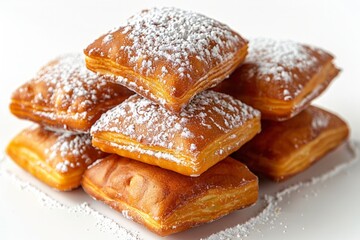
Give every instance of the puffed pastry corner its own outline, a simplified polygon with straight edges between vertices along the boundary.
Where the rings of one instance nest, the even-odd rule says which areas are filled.
[[[339,117],[331,113],[314,106],[310,106],[305,110],[295,117],[282,122],[266,121],[262,121],[262,131],[233,155],[237,159],[243,161],[252,171],[260,173],[276,181],[281,181],[290,177],[303,171],[329,152],[337,147],[347,139],[349,134],[349,129],[346,123]]]
[[[39,124],[56,129],[62,129],[75,132],[88,132],[90,128],[102,113],[122,102],[122,101],[134,93],[119,85],[110,83],[105,77],[101,77],[86,69],[84,57],[80,54],[69,54],[60,57],[50,62],[40,69],[35,77],[18,88],[12,95],[10,106],[10,111],[16,116],[20,118],[30,120]]]
[[[103,114],[91,129],[92,144],[105,152],[113,153],[167,169],[189,176],[199,175],[238,149],[260,131],[260,112],[228,95],[211,91],[205,91],[195,96],[180,114],[175,114],[156,104],[138,95],[134,95],[116,107]]]
[[[101,200],[114,209],[120,212],[126,217],[138,222],[159,235],[164,236],[185,230],[203,223],[210,222],[238,209],[251,205],[256,202],[258,195],[258,178],[250,172],[246,166],[229,157],[212,167],[199,177],[189,177],[164,169],[115,155],[111,155],[96,162],[85,171],[82,181],[82,186],[85,191],[96,199]]]
[[[91,139],[88,134],[74,135],[67,133],[59,133],[47,130],[42,127],[35,125],[24,130],[14,137],[7,147],[6,151],[12,160],[25,170],[37,178],[41,181],[54,188],[61,191],[68,191],[79,187],[82,175],[86,168],[96,160],[104,157],[108,154],[102,152],[91,146]]]
[[[173,8],[166,7],[145,10],[129,18],[126,24],[99,37],[84,50],[86,57],[86,64],[89,69],[100,74],[118,76],[109,80],[119,83],[173,112],[179,112],[197,94],[224,80],[245,59],[247,52],[247,41],[224,24],[200,14]]]
[[[256,38],[249,41],[249,53],[245,61],[229,78],[215,87],[216,91],[223,92],[228,94],[259,110],[262,114],[262,119],[281,121],[286,120],[297,115],[303,110],[310,105],[311,101],[322,93],[340,71],[333,63],[334,57],[325,50],[291,41],[276,40],[260,38]]]

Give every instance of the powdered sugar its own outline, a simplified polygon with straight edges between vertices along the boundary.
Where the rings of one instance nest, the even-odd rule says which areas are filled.
[[[92,110],[98,104],[117,97],[121,94],[119,87],[113,88],[114,84],[109,84],[105,77],[99,76],[86,68],[84,59],[81,54],[69,54],[58,58],[42,68],[33,79],[32,81],[24,85],[17,90],[21,95],[20,97],[29,101],[34,105],[46,105],[48,109],[57,109],[49,112],[36,110],[34,114],[53,120],[57,119],[61,114],[68,113],[74,119],[93,119],[93,114],[88,115],[88,111]],[[124,92],[128,91],[124,87]]]
[[[67,133],[55,133],[57,136],[56,142],[49,148],[45,150],[45,153],[48,157],[48,161],[55,159],[58,161],[55,167],[56,170],[62,173],[68,172],[69,168],[75,168],[80,166],[83,164],[87,165],[91,164],[93,160],[93,156],[89,155],[87,150],[91,145],[91,137],[87,134],[83,134],[75,135]],[[72,161],[76,158],[76,162]]]
[[[107,131],[119,133],[141,142],[145,142],[148,145],[180,150],[185,150],[196,155],[201,150],[197,142],[212,141],[208,139],[204,139],[203,133],[211,131],[217,137],[237,128],[244,124],[247,121],[260,115],[258,111],[225,94],[219,93],[212,91],[205,91],[194,97],[194,98],[179,115],[172,113],[148,100],[137,95],[134,95],[124,102],[106,113],[95,123],[91,129],[92,134],[98,131]],[[193,139],[193,144],[186,144],[186,139]],[[178,138],[182,138],[184,141],[174,141]],[[174,142],[179,142],[180,145],[173,146]]]
[[[324,51],[310,46],[287,40],[275,40],[263,38],[256,38],[249,41],[249,52],[246,58],[245,62],[249,67],[244,67],[242,72],[245,78],[253,78],[260,79],[267,82],[279,82],[275,84],[279,89],[278,93],[283,95],[283,100],[290,101],[300,94],[305,85],[322,67],[322,61],[325,57],[329,57],[331,56]]]
[[[155,71],[155,66],[158,61],[166,60],[171,68],[176,70],[180,78],[185,77],[190,78],[195,68],[192,64],[190,58],[195,56],[200,61],[209,66],[226,61],[232,58],[236,52],[235,47],[243,40],[227,26],[203,15],[175,8],[165,7],[163,8],[154,8],[144,11],[129,18],[126,25],[114,30],[110,32],[104,37],[103,42],[108,43],[112,41],[112,34],[117,31],[127,35],[130,45],[123,45],[118,49],[127,53],[129,62],[134,64],[134,70],[139,71],[143,74],[147,75]],[[169,70],[164,65],[161,69],[162,74],[166,75]]]
[[[313,117],[311,124],[312,129],[315,130],[320,130],[329,126],[329,122],[330,122],[331,115],[328,114],[324,112],[320,111]]]
[[[270,39],[260,38],[255,38],[250,41],[249,46],[249,53],[245,61],[247,63],[253,63],[257,65],[257,70],[259,75],[268,77],[267,80],[271,78],[276,81],[282,81],[289,82],[296,76],[290,70],[298,68],[299,72],[306,71],[315,67],[318,62],[318,59],[310,53],[309,48],[301,44],[288,40],[282,41],[278,41]],[[321,49],[316,51],[321,52]]]

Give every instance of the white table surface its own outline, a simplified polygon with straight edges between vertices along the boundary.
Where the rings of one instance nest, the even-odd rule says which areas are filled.
[[[315,101],[316,104],[336,112],[347,120],[351,128],[351,139],[360,139],[360,83],[358,79],[360,75],[360,1],[316,1],[312,0],[292,1],[135,1],[31,1],[0,1],[0,148],[4,149],[9,140],[19,131],[30,123],[9,115],[8,106],[11,92],[21,84],[30,79],[43,64],[62,53],[80,51],[99,35],[123,22],[132,14],[144,8],[155,6],[174,6],[199,12],[228,24],[246,38],[260,36],[295,40],[323,47],[335,55],[337,64],[343,71],[326,92]],[[327,181],[320,183],[292,196],[290,201],[283,203],[281,213],[271,227],[250,233],[247,239],[360,239],[360,164],[355,164],[350,168]],[[83,214],[76,214],[44,206],[32,192],[22,190],[13,180],[0,180],[0,239],[60,239],[69,238],[104,239],[125,238],[97,227]],[[128,222],[130,230],[139,226]],[[18,171],[20,177],[28,178],[24,172]],[[43,188],[36,180],[33,184]],[[55,198],[60,193],[54,193]],[[153,234],[148,238],[155,238]]]

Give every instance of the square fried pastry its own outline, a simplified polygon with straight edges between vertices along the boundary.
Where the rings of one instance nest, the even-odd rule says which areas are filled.
[[[310,105],[311,101],[324,91],[335,76],[339,73],[339,69],[333,64],[333,56],[321,49],[290,41],[279,41],[268,39],[258,38],[250,41],[249,46],[249,53],[244,63],[232,74],[228,80],[224,81],[217,86],[214,90],[226,93],[248,104],[261,111],[263,119],[275,120],[279,121],[288,119],[294,116]]]
[[[91,146],[91,138],[89,134],[83,134],[75,135],[67,133],[62,133],[49,131],[39,126],[32,126],[19,133],[9,144],[6,150],[7,154],[11,157],[14,162],[40,180],[50,186],[61,191],[67,191],[79,187],[82,175],[86,168],[96,160],[105,157],[107,154]]]
[[[69,131],[84,132],[88,132],[93,123],[99,118],[101,114],[120,103],[134,93],[118,84],[111,83],[104,77],[100,77],[86,68],[83,56],[79,54],[70,54],[58,58],[50,62],[41,69],[34,78],[20,87],[13,93],[10,105],[11,112],[16,116],[23,119],[27,119],[46,126],[57,129],[61,128]]]
[[[235,99],[228,95],[211,91],[205,91],[195,96],[180,114],[175,114],[139,95],[134,95],[116,107],[103,114],[91,129],[92,141],[93,145],[105,152],[113,153],[167,169],[189,176],[199,175],[218,162],[238,149],[260,131],[260,112]]]
[[[171,111],[178,112],[198,93],[218,83],[227,77],[244,59],[247,53],[247,41],[227,26],[203,15],[174,8],[153,8],[142,12],[129,18],[126,24],[101,36],[87,47],[84,51],[86,55],[86,65],[90,70],[107,75],[115,75],[120,77],[110,78],[156,103],[160,104]]]
[[[282,122],[268,121],[262,121],[262,131],[232,156],[242,161],[252,170],[263,174],[276,181],[280,181],[303,171],[326,154],[338,146],[347,139],[349,132],[347,125],[344,121],[335,115],[319,108],[310,105],[308,108],[293,118]]]
[[[250,172],[246,166],[229,157],[213,166],[201,176],[196,178],[182,175],[168,170],[136,161],[116,155],[111,155],[96,162],[85,171],[82,181],[82,187],[91,196],[104,202],[127,217],[143,225],[152,231],[162,236],[182,231],[200,224],[215,220],[233,211],[249,206],[256,202],[258,195],[258,178]]]

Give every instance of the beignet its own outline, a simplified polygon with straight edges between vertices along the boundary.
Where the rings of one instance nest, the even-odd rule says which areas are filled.
[[[91,70],[102,74],[120,76],[117,78],[110,78],[134,91],[171,111],[178,112],[198,93],[218,83],[227,77],[244,59],[247,53],[247,41],[227,26],[203,15],[174,8],[153,8],[148,10],[144,10],[128,19],[127,24],[105,34],[100,37],[88,46],[84,51],[86,58],[86,65]]]
[[[66,191],[79,187],[82,175],[86,168],[97,159],[104,157],[108,154],[102,152],[91,146],[91,139],[88,134],[76,135],[72,135],[68,133],[59,133],[46,130],[39,126],[32,126],[19,133],[8,145],[6,151],[15,163],[43,182],[52,187],[61,191]]]
[[[105,113],[94,125],[91,129],[92,141],[93,145],[105,152],[113,153],[167,169],[189,176],[199,175],[218,162],[236,150],[260,131],[260,113],[252,108],[228,95],[211,91],[205,91],[195,96],[179,115],[175,114],[156,104],[138,95],[133,95],[121,104]]]
[[[345,122],[335,115],[319,108],[311,106],[298,115],[288,120],[282,122],[266,121],[262,121],[262,131],[232,156],[242,161],[252,170],[263,174],[276,181],[280,181],[303,171],[326,154],[338,146],[348,138],[349,130]]]
[[[214,88],[215,90],[226,93],[261,111],[263,119],[275,120],[279,121],[288,119],[294,116],[310,105],[311,101],[318,96],[324,91],[335,76],[339,73],[339,69],[333,64],[333,56],[321,49],[290,41],[278,41],[260,38],[250,41],[249,46],[249,53],[244,63],[232,74],[228,80],[224,81]]]
[[[27,119],[46,126],[57,129],[61,128],[69,131],[84,132],[88,132],[93,123],[99,118],[101,114],[120,103],[134,93],[119,85],[111,83],[104,77],[100,77],[86,69],[84,60],[82,55],[78,54],[70,54],[58,58],[50,62],[42,68],[33,79],[20,87],[13,93],[10,105],[11,112],[16,116],[23,119]]]
[[[229,157],[212,167],[199,177],[194,178],[186,176],[164,169],[115,155],[111,155],[91,165],[83,174],[82,185],[83,189],[94,198],[104,202],[127,217],[143,225],[152,231],[163,236],[186,230],[197,225],[215,220],[235,210],[251,205],[256,202],[258,195],[258,181],[256,176],[250,172],[246,166]]]

